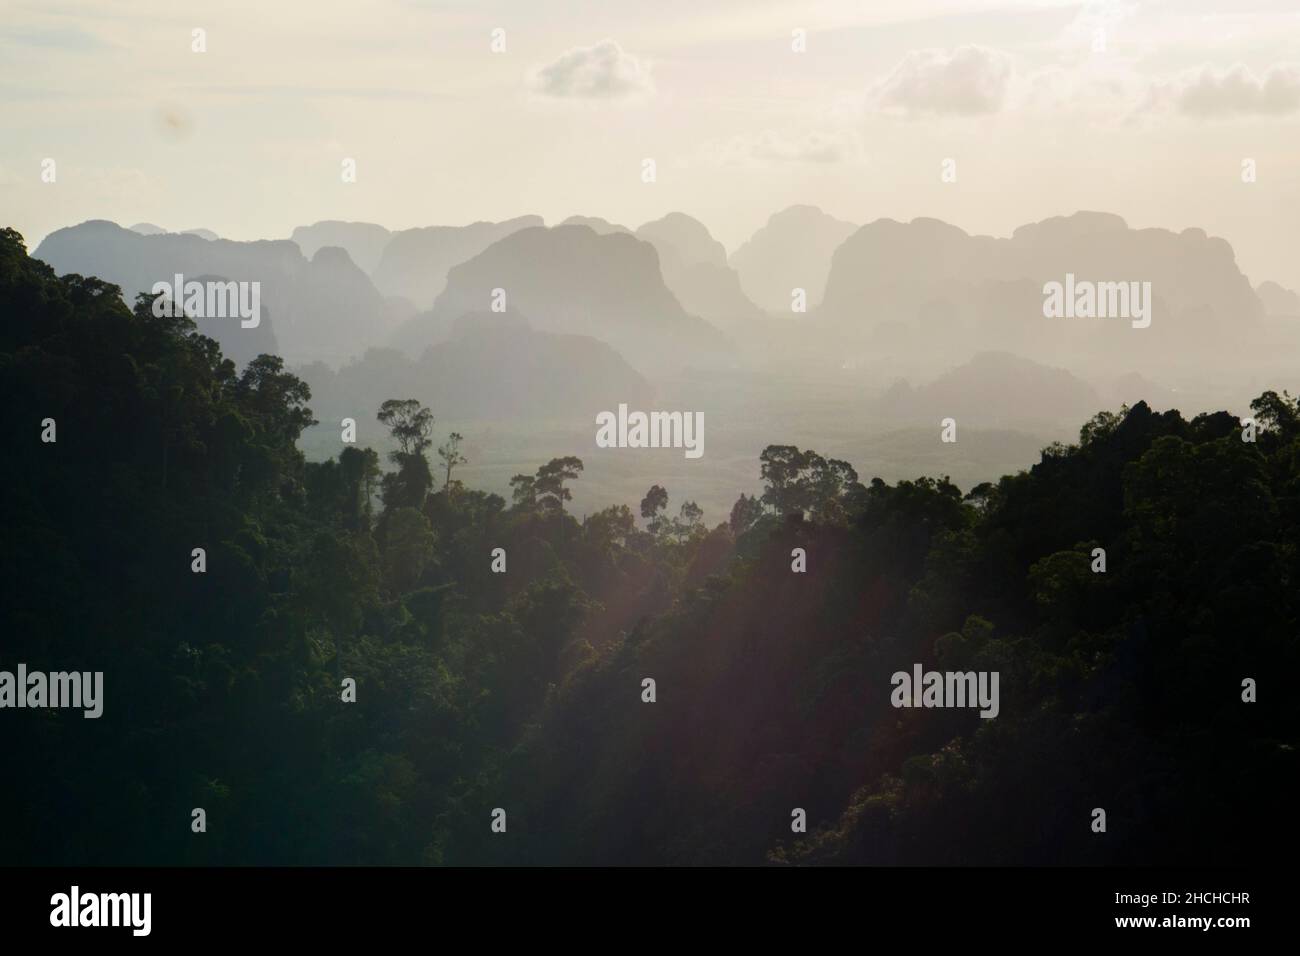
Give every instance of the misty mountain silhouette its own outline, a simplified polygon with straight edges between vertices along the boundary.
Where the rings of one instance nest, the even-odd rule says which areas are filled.
[[[619,231],[601,235],[586,226],[529,227],[501,239],[470,260],[452,268],[432,311],[407,321],[393,338],[393,343],[412,354],[446,338],[456,320],[467,313],[481,313],[490,309],[494,289],[505,289],[508,310],[524,313],[537,331],[593,336],[613,346],[630,364],[644,372],[653,368],[678,367],[714,360],[729,350],[728,339],[706,321],[687,313],[663,281],[655,247]]]
[[[587,226],[599,234],[606,234],[614,232],[631,233],[634,231],[620,224],[614,223],[600,217],[594,217],[579,215],[573,215],[562,221],[559,225],[583,225]]]
[[[762,308],[784,317],[791,314],[792,288],[806,289],[809,310],[821,302],[834,251],[859,227],[829,215],[810,205],[794,205],[777,213],[745,243],[731,255],[730,264],[739,274],[741,287],[749,298]]]
[[[383,342],[397,316],[343,249],[320,249],[310,261],[289,239],[240,242],[171,233],[145,236],[104,220],[94,220],[50,233],[33,254],[61,273],[95,275],[119,285],[129,302],[140,292],[149,292],[157,281],[171,283],[178,272],[189,281],[204,275],[224,276],[233,281],[261,282],[261,304],[276,317],[275,335],[283,356],[292,363],[319,360],[336,363],[363,352],[367,345]]]
[[[428,309],[446,285],[448,271],[454,266],[473,258],[493,243],[521,229],[545,225],[540,216],[528,215],[497,223],[482,221],[465,226],[432,226],[393,232],[373,273],[375,285],[387,295],[403,297],[413,303],[417,309]]]
[[[147,236],[168,234],[172,232],[153,223],[141,222],[129,227],[130,231]],[[218,234],[211,230],[200,228],[179,231],[175,234],[193,235],[206,240],[214,240],[220,238]]]
[[[810,206],[793,206],[774,215],[730,259],[702,222],[676,211],[635,230],[598,217],[575,215],[549,230],[538,216],[391,232],[373,223],[328,220],[294,229],[294,239],[242,243],[167,232],[152,222],[127,230],[99,219],[52,233],[34,253],[60,271],[99,275],[121,285],[129,298],[178,272],[262,281],[264,306],[276,316],[275,338],[288,361],[338,363],[389,343],[417,357],[426,346],[446,340],[460,317],[488,310],[492,288],[507,289],[508,309],[528,315],[536,331],[586,335],[608,342],[633,366],[653,375],[693,364],[733,363],[741,347],[745,361],[812,364],[905,360],[909,374],[938,371],[978,352],[997,350],[1097,373],[1141,365],[1148,370],[1206,354],[1234,359],[1224,348],[1246,333],[1263,342],[1262,319],[1300,315],[1300,296],[1269,281],[1252,290],[1227,243],[1198,230],[1131,229],[1120,216],[1086,211],[1024,225],[1006,239],[974,235],[936,219],[878,220],[857,229]],[[1137,334],[1124,318],[1045,319],[1043,283],[1062,282],[1068,272],[1082,280],[1151,282],[1153,325]],[[1277,353],[1300,343],[1300,328],[1281,320],[1266,329],[1269,349]],[[790,291],[805,287],[811,312],[791,323]],[[215,335],[234,355],[247,351],[224,333]],[[746,291],[746,283],[772,310],[765,313]]]
[[[318,249],[327,246],[336,246],[346,250],[354,263],[369,275],[373,276],[392,234],[387,228],[373,223],[332,220],[323,220],[308,226],[299,226],[294,229],[291,238],[300,248],[306,257],[311,258]]]
[[[281,353],[274,327],[274,317],[270,308],[264,302],[260,308],[260,320],[258,326],[246,328],[238,321],[225,318],[204,316],[191,316],[199,333],[215,340],[220,344],[223,355],[242,368],[247,362],[261,354],[277,355]],[[187,282],[191,278],[201,283],[212,281],[224,283],[232,281],[229,276],[201,275],[191,277],[186,275]]]
[[[659,253],[661,269],[666,279],[695,264],[707,264],[724,268],[727,263],[726,251],[722,244],[713,238],[704,224],[691,216],[674,211],[659,219],[644,224],[635,231],[637,238],[651,243]]]
[[[744,295],[738,275],[728,266],[725,248],[713,238],[704,224],[686,214],[675,212],[641,226],[634,235],[651,243],[658,253],[663,280],[687,312],[721,325],[740,325],[764,318],[762,311]]]
[[[1263,281],[1256,287],[1256,291],[1266,315],[1273,316],[1300,316],[1300,295],[1272,281]]]
[[[1082,280],[1150,282],[1155,309],[1152,327],[1124,342],[1140,349],[1212,347],[1239,335],[1263,317],[1261,303],[1237,265],[1229,243],[1198,230],[1130,229],[1121,217],[1105,213],[1081,212],[1019,227],[1009,239],[970,235],[940,220],[921,218],[905,224],[883,218],[862,227],[835,252],[818,321],[847,331],[870,332],[885,324],[921,325],[955,343],[967,335],[969,344],[1014,347],[1034,339],[1083,346],[1129,328],[1125,319],[1044,319],[1042,285],[1050,281],[1063,282],[1068,272]]]
[[[878,412],[901,422],[926,422],[937,427],[942,419],[952,417],[960,424],[993,425],[1087,420],[1103,404],[1094,388],[1064,369],[1052,368],[1006,352],[985,352],[976,355],[968,362],[915,389],[902,380],[891,386],[878,402]]]
[[[534,331],[518,313],[499,314],[479,312],[460,317],[447,340],[428,348],[417,360],[395,349],[375,349],[334,372],[319,362],[298,370],[312,388],[314,408],[323,422],[353,414],[356,409],[373,409],[394,394],[417,398],[438,411],[438,417],[455,421],[505,419],[570,419],[575,427],[587,427],[596,409],[616,408],[619,402],[648,403],[655,393],[649,383],[608,345],[590,337]]]

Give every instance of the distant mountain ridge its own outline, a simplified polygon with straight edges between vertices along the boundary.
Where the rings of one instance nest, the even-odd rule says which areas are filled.
[[[895,383],[878,401],[878,412],[901,422],[925,422],[937,427],[942,419],[950,417],[960,424],[996,425],[1086,420],[1104,405],[1094,387],[1063,369],[1049,367],[1006,352],[983,352],[925,384],[915,388],[905,382]]]
[[[665,284],[672,290],[686,311],[720,325],[735,327],[763,319],[765,314],[744,293],[737,273],[728,265],[726,251],[721,243],[714,239],[705,225],[692,217],[681,213],[671,213],[661,218],[644,224],[636,230],[636,237],[652,244],[657,251]]]
[[[333,246],[345,249],[355,264],[372,277],[392,234],[387,228],[373,223],[332,220],[323,220],[308,226],[299,226],[294,229],[291,238],[301,249],[304,255],[310,259],[321,247]]]
[[[1121,217],[1105,213],[1082,212],[1021,226],[1007,239],[971,235],[940,220],[921,218],[906,224],[883,218],[860,228],[835,251],[823,301],[815,316],[820,324],[868,338],[891,324],[900,335],[924,326],[930,335],[1008,348],[1035,337],[1088,344],[1123,328],[1125,322],[1105,319],[1056,320],[1044,319],[1042,287],[1047,281],[1063,282],[1069,273],[1082,280],[1149,282],[1157,313],[1150,328],[1127,340],[1135,348],[1175,346],[1208,348],[1248,329],[1263,316],[1261,302],[1236,264],[1231,245],[1200,230],[1131,229]]]
[[[450,269],[445,290],[438,297],[431,311],[409,320],[393,337],[393,343],[413,354],[446,339],[453,324],[464,315],[490,311],[495,289],[503,289],[507,309],[524,314],[538,331],[590,336],[610,344],[637,369],[676,367],[715,359],[731,350],[726,337],[707,322],[685,311],[663,280],[655,247],[628,234],[615,231],[601,235],[583,224],[548,228],[539,226],[519,230],[494,243],[473,258]]]
[[[393,231],[375,223],[324,220],[294,229],[292,240],[229,241],[205,230],[176,233],[144,221],[127,230],[100,219],[52,232],[34,253],[60,271],[99,275],[122,286],[128,298],[177,273],[259,281],[277,345],[289,361],[338,363],[390,342],[418,355],[426,346],[445,340],[460,316],[485,312],[491,288],[507,288],[511,310],[529,315],[538,331],[588,335],[607,341],[638,368],[659,370],[744,360],[852,363],[910,357],[942,364],[998,348],[1058,365],[1073,358],[1102,363],[1116,350],[1160,363],[1191,354],[1225,355],[1227,345],[1266,326],[1274,352],[1291,341],[1291,318],[1300,316],[1300,296],[1272,281],[1250,285],[1227,242],[1198,230],[1133,229],[1112,213],[1081,212],[1020,226],[1006,239],[972,234],[936,219],[876,220],[859,228],[810,206],[791,206],[775,214],[730,256],[701,221],[676,211],[631,229],[600,217],[573,215],[549,230],[539,216]],[[1137,334],[1121,320],[1043,317],[1043,286],[1071,275],[1086,281],[1150,282],[1154,322]],[[218,327],[218,339],[239,355],[251,344]],[[790,312],[795,288],[806,293],[807,315]],[[520,244],[501,243],[526,232]]]
[[[260,282],[261,302],[275,318],[275,338],[288,361],[322,360],[336,364],[383,340],[397,317],[369,280],[341,248],[322,248],[309,260],[295,243],[288,240],[234,241],[179,234],[142,235],[104,220],[94,220],[50,233],[33,254],[59,272],[98,276],[120,286],[129,302],[161,281],[170,283],[178,272],[191,280],[207,274],[239,282]],[[252,333],[233,322],[227,337]]]
[[[773,214],[765,225],[731,255],[730,264],[739,276],[742,289],[757,305],[776,315],[787,316],[791,315],[792,291],[796,288],[805,289],[809,311],[821,302],[834,252],[859,226],[828,215],[815,206],[795,205]]]
[[[394,232],[385,247],[373,274],[376,286],[386,295],[403,297],[413,303],[418,310],[428,309],[445,287],[449,271],[455,266],[472,259],[495,242],[521,229],[544,226],[542,218],[533,214],[499,222],[476,222],[466,226],[432,226]]]
[[[618,402],[648,403],[655,394],[650,384],[609,345],[588,336],[553,334],[532,329],[526,319],[516,314],[475,313],[460,317],[446,340],[430,346],[416,359],[394,349],[374,349],[335,372],[320,363],[298,369],[312,388],[314,407],[323,416],[341,416],[356,408],[376,408],[394,394],[416,397],[438,411],[439,417],[457,421],[517,419],[572,420],[573,426],[585,428],[596,410],[617,407]]]

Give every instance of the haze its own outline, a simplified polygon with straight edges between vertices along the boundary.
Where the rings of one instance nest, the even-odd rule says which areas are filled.
[[[1300,14],[1290,2],[1041,3],[906,2],[708,3],[663,0],[649,17],[644,4],[612,0],[539,4],[530,2],[198,3],[144,1],[130,4],[9,2],[0,31],[0,102],[6,134],[0,149],[0,205],[32,245],[56,228],[91,218],[157,222],[170,229],[205,227],[238,239],[287,236],[295,226],[321,219],[365,220],[397,228],[539,214],[551,224],[577,212],[635,225],[681,209],[703,220],[731,252],[777,209],[805,202],[852,222],[934,216],[973,232],[1006,236],[1018,224],[1087,208],[1119,213],[1133,226],[1198,227],[1229,239],[1250,279],[1300,287],[1298,138]],[[60,161],[57,186],[41,183],[39,163],[48,156]],[[941,184],[938,165],[946,156],[958,160],[958,183]],[[1258,161],[1258,183],[1243,186],[1239,167],[1246,156]],[[338,171],[345,156],[357,160],[357,182],[343,185]],[[657,159],[658,182],[641,183],[641,160]],[[193,28],[206,29],[207,53],[190,52]],[[791,52],[794,29],[807,30],[807,53]],[[494,28],[505,30],[506,52],[490,51]],[[1105,53],[1092,52],[1098,29],[1105,31]]]

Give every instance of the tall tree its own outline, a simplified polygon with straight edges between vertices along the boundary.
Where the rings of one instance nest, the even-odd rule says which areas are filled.
[[[445,466],[445,479],[444,488],[449,491],[451,487],[451,479],[453,468],[463,464],[467,464],[468,460],[459,450],[463,437],[458,433],[452,432],[447,442],[439,448],[437,453]]]
[[[574,456],[553,459],[539,468],[536,476],[535,487],[539,504],[546,510],[563,513],[564,503],[572,499],[571,491],[564,485],[565,481],[576,479],[583,470],[583,462]]]
[[[668,501],[668,493],[662,486],[655,484],[648,491],[640,503],[640,513],[642,518],[646,520],[648,530],[653,534],[658,534],[662,531],[665,519],[661,513],[665,511]]]
[[[399,448],[388,456],[398,467],[397,473],[385,475],[382,481],[382,494],[387,513],[399,507],[421,509],[434,481],[426,453],[432,443],[429,437],[434,421],[431,411],[413,399],[400,400],[390,399],[383,403],[377,417],[380,422],[388,427]]]
[[[434,423],[432,412],[415,399],[396,400],[396,398],[384,401],[376,418],[388,428],[399,445],[400,453],[404,455],[421,454],[431,446],[430,434]]]

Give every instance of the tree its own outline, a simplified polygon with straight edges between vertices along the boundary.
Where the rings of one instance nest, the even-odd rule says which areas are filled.
[[[425,451],[432,445],[429,436],[434,421],[431,411],[414,399],[400,400],[391,399],[384,402],[377,417],[388,428],[400,447],[389,454],[389,460],[398,465],[398,473],[385,475],[382,481],[382,493],[386,511],[406,507],[421,509],[433,483],[433,477]]]
[[[468,459],[460,453],[459,448],[463,438],[459,433],[453,432],[446,443],[439,447],[437,454],[445,466],[445,481],[444,488],[450,491],[452,470],[456,466],[468,463]]]
[[[427,457],[422,454],[403,455],[399,452],[395,452],[399,466],[397,472],[385,474],[381,481],[381,492],[386,512],[398,508],[409,507],[418,510],[422,508],[434,481]]]
[[[1300,426],[1300,409],[1296,400],[1285,389],[1280,397],[1274,390],[1268,390],[1250,403],[1250,408],[1255,414],[1257,420],[1265,430],[1275,430],[1288,437],[1296,432]]]
[[[432,412],[415,399],[398,400],[392,399],[384,401],[377,417],[380,422],[386,426],[399,445],[400,451],[390,454],[390,460],[398,461],[396,454],[411,455],[424,453],[431,445],[430,433],[434,423]]]
[[[380,474],[378,454],[371,448],[359,449],[350,445],[339,454],[339,464],[351,507],[350,523],[351,527],[368,527],[372,511],[371,503],[374,491],[374,485]]]
[[[537,503],[536,479],[532,476],[523,474],[517,474],[510,479],[513,504],[516,509],[523,511],[531,511],[535,510]]]
[[[564,486],[564,481],[576,479],[583,470],[583,462],[573,455],[552,460],[538,469],[534,485],[538,503],[546,510],[563,513],[564,502],[571,500],[572,496],[570,490]]]
[[[678,519],[674,523],[673,533],[679,541],[689,538],[698,529],[702,528],[703,511],[694,501],[686,501],[681,506]]]
[[[801,472],[807,467],[808,457],[795,446],[771,445],[765,448],[760,456],[761,467],[760,474],[766,485],[762,498],[764,504],[780,514],[802,511],[805,503],[803,492],[798,480]]]
[[[760,457],[762,477],[767,484],[761,500],[763,504],[780,514],[809,514],[816,520],[831,523],[841,522],[847,512],[864,503],[865,490],[860,483],[856,471],[846,461],[824,458],[812,450],[803,451],[794,446],[773,446],[766,447]]]
[[[733,506],[729,518],[729,524],[734,534],[738,535],[749,529],[756,522],[761,518],[764,512],[764,506],[757,496],[751,497],[742,493]]]
[[[392,590],[398,594],[406,593],[417,586],[431,557],[435,537],[425,516],[414,508],[402,507],[393,511],[387,519],[385,548],[383,559],[385,574]]]
[[[611,552],[624,547],[631,536],[636,533],[635,518],[627,505],[609,506],[587,517],[583,524],[585,538],[601,552]]]
[[[284,371],[284,360],[277,356],[262,354],[248,363],[238,381],[237,391],[246,397],[265,433],[289,442],[296,442],[304,429],[317,423],[306,404],[311,396],[309,386],[291,373]]]
[[[653,534],[658,535],[664,529],[665,518],[660,515],[666,508],[668,500],[668,492],[661,486],[656,484],[651,487],[640,503],[640,516],[647,521],[647,529]]]

